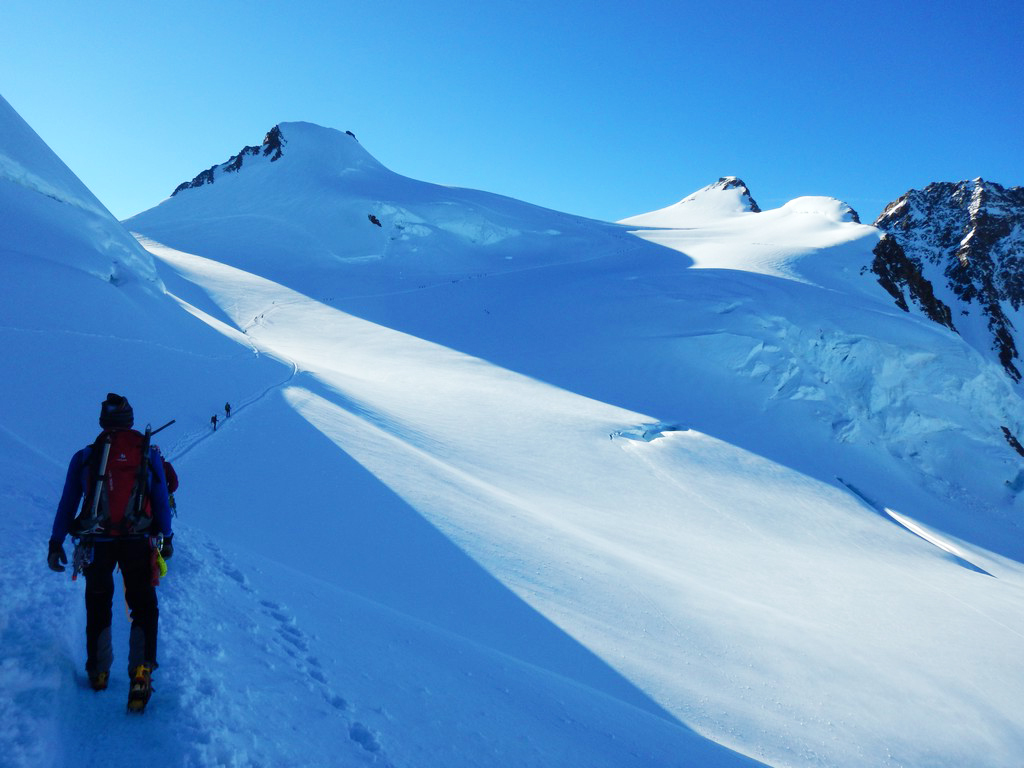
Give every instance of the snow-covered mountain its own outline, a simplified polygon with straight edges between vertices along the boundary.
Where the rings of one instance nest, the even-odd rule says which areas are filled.
[[[1024,299],[1024,187],[1006,188],[979,178],[969,182],[931,184],[923,190],[912,190],[888,205],[874,224],[886,233],[876,249],[871,269],[903,310],[916,305],[927,317],[962,334],[966,340],[985,354],[994,353],[1012,380],[1020,382],[1019,329],[1024,319],[1020,312]]]
[[[772,211],[762,211],[741,178],[724,177],[678,202],[660,210],[623,219],[621,224],[646,228],[639,236],[682,252],[694,259],[696,267],[727,268],[798,279],[800,271],[811,270],[816,281],[829,283],[844,282],[846,289],[861,290],[862,280],[848,281],[850,269],[863,259],[863,248],[879,236],[873,228],[846,225],[860,225],[859,215],[847,204],[834,198],[800,197]],[[801,255],[812,255],[825,248],[829,249],[829,259],[812,258],[805,261]],[[824,262],[823,269],[815,271],[815,262]],[[844,255],[842,263],[835,262],[841,251]]]
[[[246,147],[229,160],[180,185],[166,201],[125,221],[126,227],[186,251],[198,251],[225,263],[280,280],[299,271],[321,275],[315,282],[338,282],[338,275],[374,286],[382,280],[400,280],[411,287],[456,279],[494,268],[524,269],[567,258],[574,248],[582,259],[584,247],[594,231],[617,232],[617,228],[483,192],[447,187],[409,179],[389,171],[367,152],[351,134],[306,123],[284,123],[268,131],[264,145]]]
[[[616,224],[588,221],[499,196],[409,180],[379,165],[350,134],[301,123],[286,123],[127,223],[154,257],[164,296],[88,277],[157,322],[135,325],[120,301],[72,303],[70,316],[33,297],[71,289],[66,275],[30,271],[17,290],[27,314],[11,314],[2,332],[17,403],[43,381],[45,410],[23,409],[4,424],[0,473],[0,629],[7,658],[0,670],[0,747],[15,766],[146,759],[174,765],[611,766],[783,766],[1014,765],[1024,750],[1022,537],[1017,523],[1020,457],[1007,441],[1024,423],[1019,395],[999,364],[952,330],[898,308],[867,267],[882,234],[832,198],[806,197],[760,211],[742,181],[727,178],[664,210]],[[69,455],[92,437],[95,407],[108,390],[125,392],[141,412],[179,418],[165,447],[182,478],[176,554],[161,592],[163,649],[153,702],[128,745],[118,693],[96,695],[81,686],[81,587],[44,570],[43,547]],[[215,433],[207,421],[226,399],[235,407]],[[24,262],[45,260],[45,226]],[[88,334],[67,322],[93,307]],[[56,207],[53,226],[76,226]]]
[[[754,200],[749,190],[742,180],[735,177],[723,177],[716,182],[688,196],[679,202],[659,210],[626,218],[620,223],[639,226],[675,229],[693,226],[705,226],[710,222],[720,218],[727,218],[740,213],[760,213],[761,209]]]

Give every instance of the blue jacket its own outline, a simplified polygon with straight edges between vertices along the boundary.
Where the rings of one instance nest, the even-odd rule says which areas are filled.
[[[67,535],[76,516],[82,499],[90,484],[89,458],[94,447],[90,445],[75,453],[70,462],[63,491],[53,523],[51,538],[62,543]],[[150,466],[149,489],[150,502],[153,518],[147,535],[163,534],[165,538],[172,535],[171,514],[162,456],[154,445],[150,450]]]

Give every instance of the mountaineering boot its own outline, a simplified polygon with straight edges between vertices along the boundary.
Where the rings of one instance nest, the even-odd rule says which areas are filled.
[[[127,708],[129,712],[142,713],[145,709],[152,692],[151,679],[151,666],[142,663],[136,667],[132,675]]]
[[[91,688],[95,691],[102,691],[107,689],[109,680],[109,671],[89,671],[89,680]]]

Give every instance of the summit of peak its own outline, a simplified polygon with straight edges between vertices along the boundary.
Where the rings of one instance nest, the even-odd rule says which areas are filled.
[[[725,176],[693,193],[676,203],[665,208],[624,219],[619,223],[642,226],[677,228],[693,226],[707,221],[728,218],[733,216],[762,212],[745,184],[740,178],[733,176]]]
[[[226,161],[201,172],[190,181],[183,182],[172,192],[171,198],[184,191],[214,184],[226,174],[234,174],[257,165],[265,165],[287,158],[310,167],[344,169],[378,166],[382,167],[370,154],[363,149],[351,131],[344,132],[306,122],[284,122],[276,125],[267,132],[259,145],[246,146]]]
[[[691,194],[681,202],[694,201],[706,196],[716,196],[721,197],[723,193],[730,193],[727,205],[731,205],[734,198],[739,207],[733,213],[760,213],[761,209],[753,198],[749,189],[741,178],[734,176],[726,176],[713,183]]]

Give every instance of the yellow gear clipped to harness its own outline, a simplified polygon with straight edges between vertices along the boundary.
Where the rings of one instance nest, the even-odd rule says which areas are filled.
[[[151,560],[152,572],[152,584],[154,587],[159,586],[160,580],[166,576],[168,569],[165,561],[162,555],[163,539],[162,533],[150,539],[150,543],[152,548]]]
[[[162,580],[162,578],[166,577],[168,570],[166,562],[161,553],[158,550],[157,555],[157,564],[159,571],[159,576]]]

